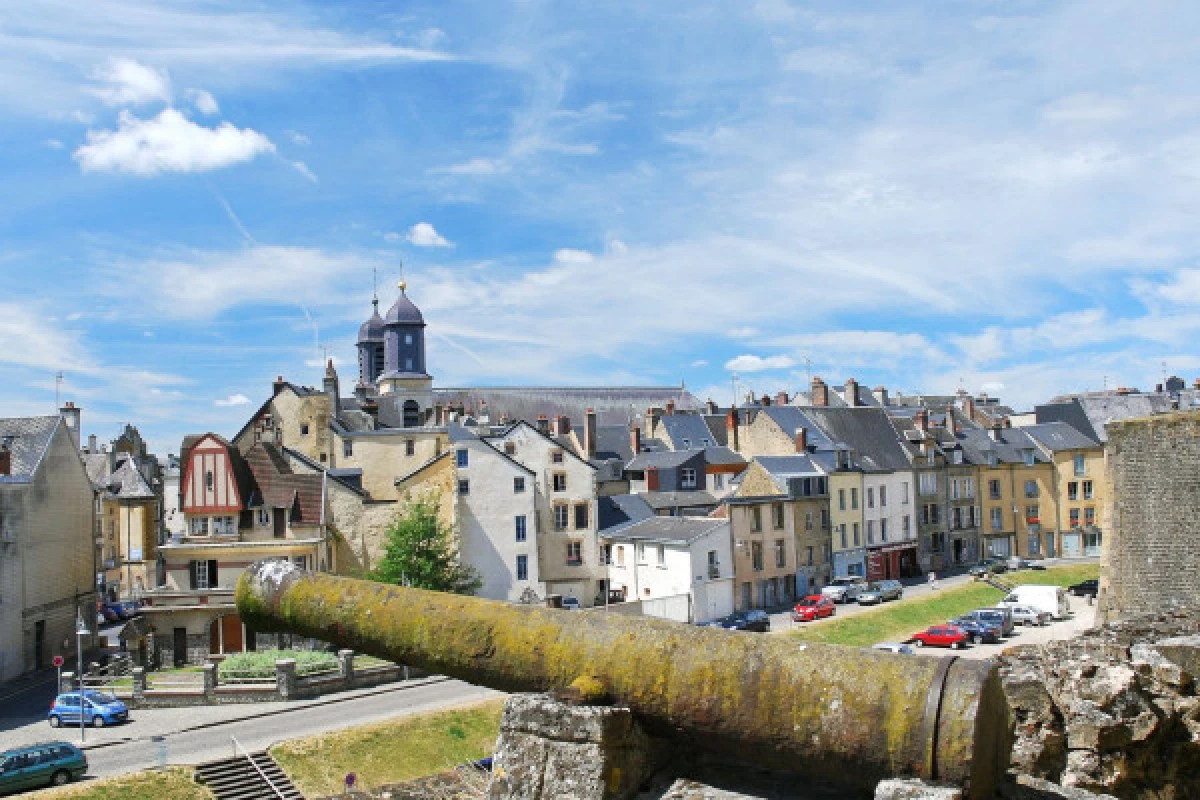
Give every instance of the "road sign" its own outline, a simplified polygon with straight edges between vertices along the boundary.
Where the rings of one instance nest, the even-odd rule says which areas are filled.
[[[352,789],[356,786],[357,780],[357,776],[355,772],[350,772],[345,775],[344,782],[346,792]]]
[[[57,668],[61,668],[64,663],[64,658],[60,655],[55,655],[52,660],[52,665]]]

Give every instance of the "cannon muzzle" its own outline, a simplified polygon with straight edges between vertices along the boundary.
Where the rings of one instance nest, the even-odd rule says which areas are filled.
[[[770,767],[866,788],[887,777],[911,776],[965,787],[970,798],[991,797],[1009,762],[1012,722],[995,666],[989,661],[899,655],[866,649],[798,642],[785,636],[751,634],[699,627],[649,618],[518,605],[301,571],[282,560],[255,563],[240,579],[235,593],[240,616],[254,630],[293,632],[503,691],[547,691],[568,688],[579,676],[595,677],[613,700],[631,708],[648,731],[717,751],[736,761]]]

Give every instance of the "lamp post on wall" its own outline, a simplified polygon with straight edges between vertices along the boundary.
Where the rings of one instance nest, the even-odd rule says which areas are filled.
[[[85,741],[85,719],[84,710],[85,706],[83,670],[83,637],[91,633],[84,620],[81,611],[77,615],[77,624],[76,628],[78,669],[79,693],[78,697],[79,707],[81,743]]]

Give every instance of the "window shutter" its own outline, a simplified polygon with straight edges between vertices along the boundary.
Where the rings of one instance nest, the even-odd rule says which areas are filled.
[[[208,579],[210,588],[215,587],[220,585],[218,579],[218,560],[209,560],[208,565]]]
[[[197,571],[197,562],[193,560],[188,562],[189,572],[189,587],[194,590],[198,588]]]

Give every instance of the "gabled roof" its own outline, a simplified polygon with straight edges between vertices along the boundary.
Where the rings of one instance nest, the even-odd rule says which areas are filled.
[[[1073,427],[1063,422],[1052,422],[1022,427],[1024,431],[1044,448],[1052,452],[1064,450],[1100,448],[1099,443],[1081,433]]]
[[[116,497],[123,499],[152,499],[157,496],[136,466],[133,458],[127,458],[108,479],[108,487]]]
[[[704,455],[706,464],[711,465],[744,465],[748,463],[746,458],[726,446],[712,446],[704,449]]]
[[[596,432],[595,455],[594,460],[599,461],[619,460],[623,464],[631,459],[633,455],[630,431],[628,425],[597,425]],[[585,431],[582,425],[572,425],[572,432],[582,451],[585,441]]]
[[[659,419],[659,425],[674,450],[698,449],[721,444],[713,435],[703,416],[696,414],[673,414],[664,416]],[[656,431],[655,437],[659,439],[661,435]]]
[[[1037,423],[1066,422],[1089,438],[1102,443],[1107,441],[1106,423],[1125,419],[1169,412],[1173,407],[1171,395],[1161,393],[1151,393],[1109,394],[1098,393],[1058,399],[1051,403],[1034,407]]]
[[[663,450],[664,451],[645,452],[637,454],[626,466],[626,470],[639,471],[651,468],[666,469],[674,469],[694,461],[704,462],[704,450],[683,450],[679,451]]]
[[[0,482],[16,483],[29,482],[38,470],[55,432],[62,419],[58,416],[37,416],[29,417],[0,418],[0,442],[7,442],[10,453],[10,475],[0,477]]]
[[[835,440],[829,438],[825,431],[820,428],[817,421],[808,413],[817,407],[776,406],[762,407],[759,413],[764,414],[783,430],[787,435],[794,437],[797,430],[801,428],[805,428],[809,447],[819,450],[826,450],[833,449]]]
[[[280,451],[287,457],[298,461],[319,473],[324,472],[329,479],[348,489],[362,496],[367,496],[368,492],[359,486],[354,484],[341,475],[338,470],[327,469],[324,465],[320,464],[298,451],[283,446]]]
[[[322,476],[315,474],[294,472],[283,454],[275,445],[257,441],[245,454],[245,462],[253,478],[254,486],[248,508],[259,504],[273,508],[288,508],[292,513],[290,520],[293,524],[318,525],[322,520],[323,496]]]
[[[656,515],[654,511],[641,495],[626,494],[597,497],[597,517],[598,531],[602,534],[607,529],[650,518]]]
[[[90,453],[86,452],[80,455],[94,489],[102,490],[107,488],[109,476],[110,457],[108,453]]]
[[[655,516],[602,532],[604,538],[629,541],[646,541],[666,544],[687,545],[700,538],[729,527],[729,520],[721,518],[699,517],[661,517]]]
[[[995,436],[990,430],[966,430],[958,435],[965,451],[970,454],[973,463],[988,464],[989,453],[995,453],[997,463],[1023,463],[1025,451],[1033,450],[1036,463],[1047,463],[1048,459],[1045,455],[1023,428],[1001,428]]]
[[[911,469],[911,463],[906,449],[901,445],[899,436],[889,421],[886,413],[880,408],[859,407],[853,408],[805,407],[802,412],[823,432],[825,441],[844,445],[855,451],[858,464],[866,471],[894,471]],[[824,446],[817,444],[817,450],[835,449],[834,445]],[[808,437],[810,446],[814,444],[811,430]]]
[[[510,425],[502,431],[494,436],[488,437],[490,439],[504,439],[515,430],[520,427],[524,427],[553,445],[558,448],[562,449],[568,456],[587,466],[592,470],[596,470],[596,466],[591,463],[574,452],[572,447],[565,445],[548,434],[541,431],[536,427],[522,420]]]

